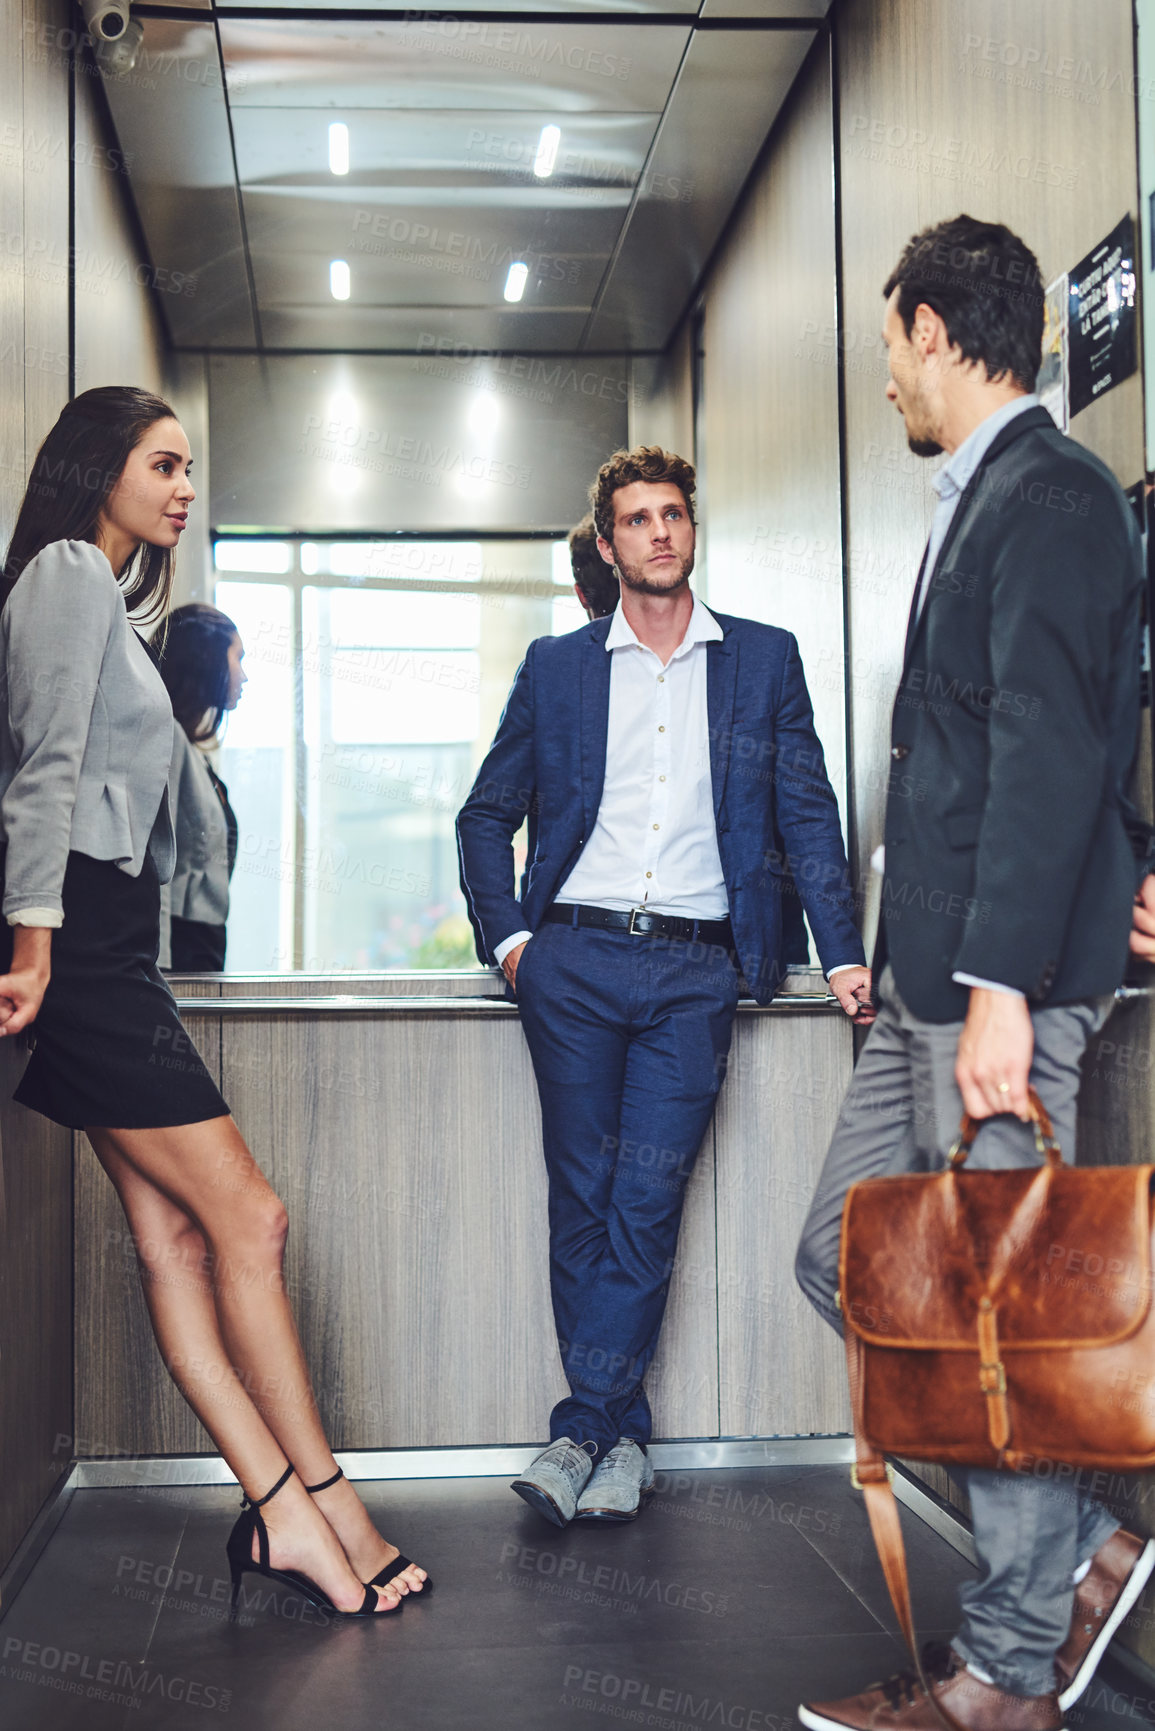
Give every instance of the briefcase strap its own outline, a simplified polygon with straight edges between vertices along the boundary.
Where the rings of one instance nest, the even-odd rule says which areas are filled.
[[[964,1731],[957,1720],[938,1702],[924,1673],[914,1627],[905,1550],[897,1506],[884,1457],[865,1439],[862,1420],[863,1344],[852,1328],[845,1326],[845,1340],[856,1452],[853,1482],[863,1492],[868,1519],[891,1600],[921,1684],[934,1711],[948,1731]]]

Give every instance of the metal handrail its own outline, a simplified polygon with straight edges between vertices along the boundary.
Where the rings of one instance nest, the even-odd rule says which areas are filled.
[[[306,1014],[323,1016],[356,1014],[517,1015],[517,1006],[500,997],[462,997],[423,995],[370,996],[334,994],[321,996],[215,997],[176,997],[176,1007],[181,1014],[217,1016]],[[833,994],[801,993],[778,996],[768,1005],[758,1005],[752,1000],[739,1000],[739,1014],[755,1014],[827,1011],[841,1008]]]

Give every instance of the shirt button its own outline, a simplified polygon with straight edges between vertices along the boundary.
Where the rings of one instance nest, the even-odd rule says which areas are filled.
[[[660,826],[658,823],[654,823],[652,827],[655,831],[659,831]]]
[[[659,781],[663,783],[667,780],[666,776],[664,774],[659,776]]]
[[[658,729],[659,733],[664,733],[666,730],[664,725],[660,725]]]
[[[658,683],[664,683],[664,675],[660,675],[656,678]]]
[[[647,870],[646,875],[647,879],[652,879],[652,872]]]

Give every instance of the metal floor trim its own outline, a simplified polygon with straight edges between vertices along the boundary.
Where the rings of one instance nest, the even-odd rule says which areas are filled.
[[[35,1566],[66,1510],[78,1483],[76,1467],[64,1474],[45,1500],[0,1576],[0,1620],[12,1604]]]
[[[535,1457],[545,1444],[528,1445],[337,1451],[335,1457],[348,1478],[355,1481],[517,1476]],[[650,1453],[656,1470],[665,1471],[849,1464],[853,1457],[853,1439],[847,1436],[752,1439],[694,1439],[652,1443]],[[235,1478],[219,1455],[91,1458],[77,1462],[71,1481],[75,1489],[156,1488],[236,1484]]]
[[[901,1465],[895,1464],[892,1483],[896,1499],[910,1510],[972,1564],[977,1564],[978,1560],[970,1528],[961,1513],[907,1472]]]

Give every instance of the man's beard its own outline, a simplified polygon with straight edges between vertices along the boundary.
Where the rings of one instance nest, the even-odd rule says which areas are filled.
[[[662,582],[646,575],[646,567],[629,567],[618,557],[615,565],[621,584],[632,592],[657,596],[670,595],[686,584],[694,568],[694,554],[690,553],[680,564],[680,574],[675,582]],[[679,559],[675,553],[674,560]]]
[[[931,437],[918,438],[908,433],[908,447],[915,456],[923,458],[929,458],[942,454],[943,447]]]

